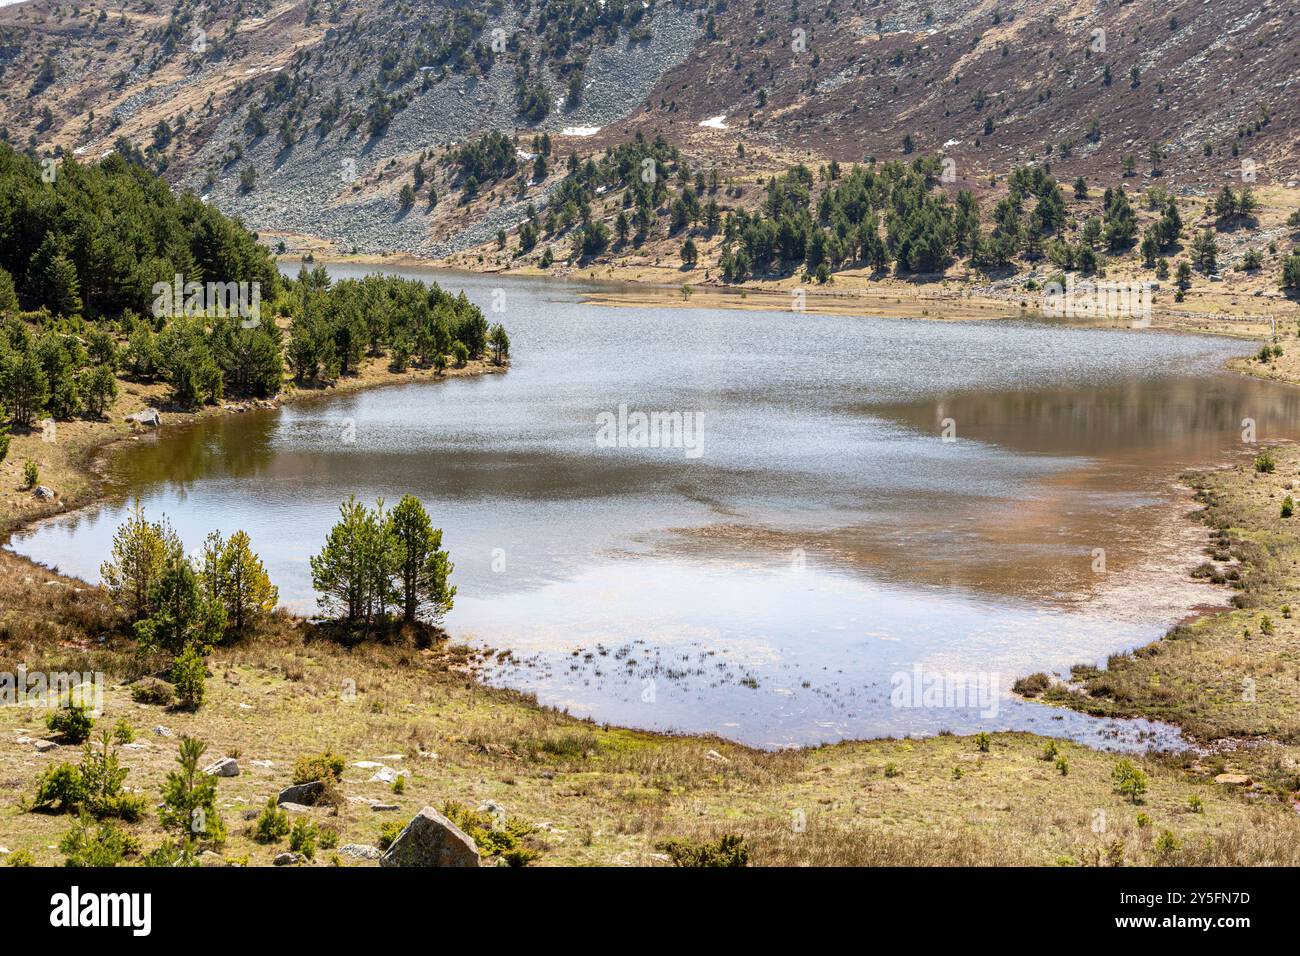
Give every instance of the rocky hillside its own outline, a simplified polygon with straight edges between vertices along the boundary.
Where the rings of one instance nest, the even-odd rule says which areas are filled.
[[[1186,192],[1209,193],[1227,181],[1286,184],[1295,178],[1299,33],[1292,8],[1234,0],[1183,3],[959,0],[937,6],[914,0],[654,0],[472,0],[298,0],[61,2],[34,0],[0,9],[0,125],[10,142],[45,156],[60,148],[89,158],[122,148],[261,230],[326,237],[347,251],[408,251],[436,257],[480,245],[523,221],[528,206],[544,207],[570,152],[586,155],[643,134],[661,134],[691,155],[694,169],[726,162],[733,173],[739,149],[785,162],[944,155],[959,182],[972,183],[1030,160],[1049,160],[1062,176],[1117,177],[1124,166]],[[491,128],[519,135],[515,159],[532,174],[495,193],[461,190],[464,169],[448,162],[449,150]],[[538,167],[532,141],[547,132],[552,150]]]

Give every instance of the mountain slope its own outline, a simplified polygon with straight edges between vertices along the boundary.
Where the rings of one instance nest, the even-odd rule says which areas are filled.
[[[460,173],[445,162],[450,148],[492,128],[520,134],[519,163],[533,163],[531,137],[548,131],[559,158],[606,149],[639,133],[664,136],[687,152],[694,168],[772,164],[942,154],[958,182],[972,184],[1029,160],[1050,160],[1058,176],[1117,178],[1128,156],[1138,176],[1159,172],[1170,189],[1205,195],[1227,181],[1291,182],[1297,153],[1300,36],[1292,9],[1237,0],[1196,3],[955,0],[940,7],[909,0],[626,2],[587,0],[447,3],[329,0],[88,4],[77,11],[53,0],[0,8],[0,121],[10,141],[44,155],[60,148],[91,157],[128,142],[141,159],[259,229],[328,237],[349,251],[409,251],[433,257],[478,246],[523,221],[528,206],[542,207],[563,173],[557,162],[507,188],[447,201]]]

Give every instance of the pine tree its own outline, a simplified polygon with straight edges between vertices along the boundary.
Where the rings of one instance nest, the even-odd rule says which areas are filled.
[[[391,542],[394,564],[401,594],[404,621],[409,624],[421,617],[436,622],[450,609],[456,588],[447,583],[453,567],[445,550],[441,550],[442,530],[433,528],[427,513],[417,497],[406,495],[389,515],[386,532]]]
[[[274,609],[278,601],[278,589],[272,585],[261,560],[251,549],[249,536],[242,530],[236,532],[226,541],[219,532],[212,532],[205,541],[200,556],[201,565],[199,573],[206,596],[224,606],[227,634],[241,636],[256,629]]]
[[[383,618],[392,599],[391,570],[393,557],[384,530],[385,520],[382,500],[374,512],[351,496],[340,508],[340,520],[331,530],[322,551],[310,560],[314,588],[319,592],[318,603],[322,610],[341,618],[349,628],[362,627],[368,629]]]
[[[492,328],[489,334],[489,344],[493,357],[493,363],[498,366],[503,365],[509,356],[510,344],[509,337],[503,325],[497,323]]]
[[[179,742],[177,762],[180,769],[169,772],[162,787],[161,825],[180,842],[183,858],[187,863],[192,861],[201,845],[221,846],[225,842],[226,831],[217,806],[218,778],[214,775],[202,773],[200,761],[207,748],[206,744],[196,738],[185,736]]]
[[[144,648],[159,648],[177,656],[193,646],[203,655],[222,638],[226,621],[225,607],[219,602],[210,599],[197,573],[177,541],[168,551],[162,565],[149,591],[150,614],[135,624],[136,635]]]
[[[162,571],[169,552],[180,548],[179,541],[166,521],[154,523],[147,521],[140,504],[136,501],[132,514],[115,534],[110,558],[100,566],[101,577],[115,604],[131,623],[139,622],[152,610],[151,597],[155,583]]]

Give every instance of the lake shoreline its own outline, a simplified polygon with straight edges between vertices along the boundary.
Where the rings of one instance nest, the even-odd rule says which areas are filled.
[[[311,249],[312,263],[434,270],[483,278],[497,276],[513,279],[545,279],[592,284],[597,290],[585,298],[590,303],[604,306],[674,308],[715,308],[788,312],[798,296],[798,310],[812,314],[845,315],[949,321],[1007,320],[1052,321],[1034,304],[1034,294],[1021,290],[992,290],[988,284],[961,278],[919,277],[913,280],[842,273],[830,284],[804,282],[795,276],[727,283],[663,267],[612,265],[542,269],[531,266],[519,268],[475,268],[473,262],[460,259],[429,259],[407,254],[349,254]],[[1214,311],[1200,312],[1178,307],[1178,303],[1155,303],[1147,328],[1241,339],[1262,339],[1272,335],[1271,313],[1244,313],[1234,303],[1211,300]],[[1130,323],[1118,317],[1099,321],[1065,322],[1083,327],[1130,327]],[[281,264],[299,261],[301,256],[286,252],[276,257]],[[1300,384],[1300,367],[1295,369],[1296,381]]]
[[[108,459],[142,439],[157,434],[160,429],[179,430],[213,418],[318,401],[385,387],[506,373],[510,365],[494,366],[487,359],[470,361],[463,368],[449,367],[442,372],[412,367],[401,373],[388,371],[386,358],[371,359],[360,373],[315,387],[292,387],[271,398],[228,401],[191,410],[176,409],[163,402],[167,386],[137,387],[127,381],[115,406],[100,420],[82,419],[56,425],[56,435],[72,433],[72,443],[55,468],[60,472],[75,472],[72,492],[66,494],[54,487],[57,497],[47,503],[37,500],[30,491],[22,491],[28,507],[15,509],[15,496],[8,494],[9,513],[0,516],[0,540],[44,520],[103,501]],[[24,459],[35,458],[45,444],[35,427],[26,434],[15,434],[5,464],[11,466]],[[125,416],[149,407],[158,408],[163,424],[157,429],[129,424]],[[45,462],[41,463],[41,484],[47,484]],[[51,444],[57,448],[64,440],[57,438]]]
[[[401,374],[387,371],[384,359],[371,359],[361,374],[343,379],[324,387],[308,389],[291,389],[267,400],[209,406],[193,412],[165,411],[167,429],[184,428],[218,415],[238,414],[259,409],[270,409],[301,402],[321,401],[374,388],[504,372],[508,367],[495,367],[484,361],[474,362],[462,369],[449,369],[440,376],[430,370],[411,369]],[[84,509],[104,501],[108,496],[106,470],[109,459],[145,436],[134,430],[123,432],[120,423],[123,398],[108,420],[97,424],[106,432],[74,446],[74,463],[83,480],[81,490],[44,504],[33,501],[26,513],[0,523],[0,539],[72,511]],[[643,731],[647,733],[663,733],[671,737],[710,737],[697,732]],[[40,565],[5,550],[5,560],[17,561],[36,568]],[[22,457],[23,446],[16,442],[10,460],[15,462]],[[814,749],[835,744],[805,745],[799,749]],[[1142,717],[1147,715],[1135,713],[1127,716]],[[309,620],[294,613],[297,620]],[[1249,369],[1236,369],[1249,375]]]
[[[12,645],[31,668],[102,670],[115,676],[105,694],[105,718],[147,721],[204,739],[216,753],[239,752],[257,760],[243,776],[222,782],[222,796],[255,808],[288,782],[287,769],[299,754],[337,748],[351,760],[404,757],[411,771],[405,796],[359,778],[346,781],[353,795],[333,819],[345,842],[370,843],[380,821],[366,801],[400,806],[399,823],[425,804],[498,802],[523,819],[538,821],[541,864],[666,865],[660,839],[710,840],[730,831],[744,834],[756,864],[821,865],[941,864],[1092,865],[1103,851],[1091,823],[1096,807],[1114,807],[1114,831],[1131,863],[1156,863],[1147,829],[1132,826],[1129,805],[1113,793],[1111,775],[1120,755],[1101,747],[1029,732],[867,738],[779,750],[762,750],[712,734],[651,731],[593,722],[541,705],[533,695],[484,683],[480,665],[497,651],[490,647],[374,645],[348,649],[322,638],[307,619],[281,612],[263,638],[213,649],[208,701],[194,713],[153,709],[132,701],[125,679],[133,642],[82,628],[87,603],[107,604],[101,591],[0,548],[1,601],[28,619],[29,640]],[[1254,758],[1226,742],[1215,753],[1132,754],[1151,779],[1145,812],[1187,841],[1186,863],[1254,863],[1277,859],[1274,845],[1300,846],[1300,821],[1252,788],[1215,784],[1218,770],[1258,774]],[[44,865],[60,862],[53,850],[67,821],[14,810],[0,801],[0,843],[29,851]],[[22,741],[31,733],[31,716],[0,708],[0,778],[30,785],[43,763]],[[109,434],[76,457],[87,478],[78,508],[106,498],[102,462],[140,436]],[[130,754],[131,786],[157,787],[174,764],[173,742],[152,741]],[[247,865],[269,865],[278,848],[263,846],[237,823],[224,859]],[[426,378],[383,375],[342,388],[297,392],[279,404],[318,399]],[[340,705],[334,674],[347,674],[366,706]],[[67,510],[65,506],[4,525],[9,532]],[[239,409],[213,408],[168,429]],[[1057,820],[1047,831],[1040,824],[1044,804],[1051,804]],[[1184,815],[1192,799],[1203,802],[1205,814]],[[151,821],[143,822],[149,840],[162,838]],[[792,831],[791,814],[808,824]]]

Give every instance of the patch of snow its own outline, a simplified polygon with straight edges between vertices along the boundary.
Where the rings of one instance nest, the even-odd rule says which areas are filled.
[[[720,114],[701,121],[698,125],[701,127],[722,130],[730,128],[725,124],[726,114]]]
[[[572,126],[561,129],[561,136],[589,137],[595,135],[600,131],[601,127],[593,126]]]

